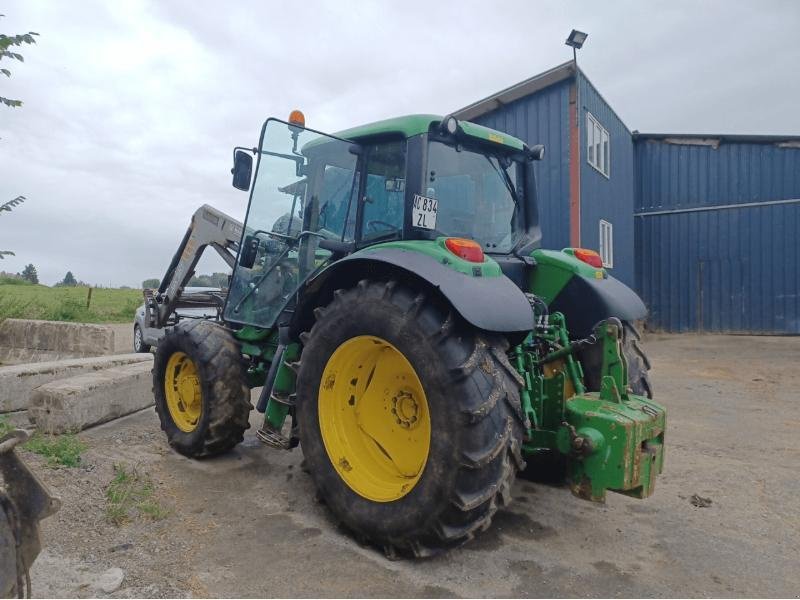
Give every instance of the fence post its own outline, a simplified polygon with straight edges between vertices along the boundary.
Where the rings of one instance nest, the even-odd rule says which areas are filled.
[[[86,308],[89,309],[90,307],[91,300],[92,294],[92,289],[91,285],[88,289],[88,293],[87,297]]]

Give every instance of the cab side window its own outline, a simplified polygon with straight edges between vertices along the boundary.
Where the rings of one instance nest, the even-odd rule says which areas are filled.
[[[362,201],[362,240],[399,236],[403,227],[405,196],[405,176],[406,140],[400,140],[371,145],[367,148],[365,189]]]

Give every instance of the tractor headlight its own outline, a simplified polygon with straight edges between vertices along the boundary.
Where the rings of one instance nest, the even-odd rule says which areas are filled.
[[[453,116],[448,116],[443,119],[442,126],[445,132],[451,135],[455,135],[458,130],[458,123],[457,119]]]

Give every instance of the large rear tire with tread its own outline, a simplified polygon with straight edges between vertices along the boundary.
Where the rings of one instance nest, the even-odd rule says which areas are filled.
[[[298,374],[297,409],[301,444],[309,471],[323,500],[340,522],[360,540],[381,547],[390,558],[401,556],[428,557],[471,540],[477,532],[487,529],[496,510],[511,501],[511,488],[518,470],[524,467],[521,451],[523,420],[519,391],[522,381],[507,359],[507,340],[472,328],[432,293],[426,293],[392,281],[377,282],[362,280],[355,288],[336,291],[329,306],[315,310],[316,322],[310,332],[301,336],[304,345]],[[377,501],[360,492],[340,474],[342,464],[350,470],[353,456],[330,456],[323,431],[329,424],[320,424],[320,414],[330,415],[328,391],[335,385],[328,368],[341,348],[350,348],[354,340],[373,340],[399,353],[393,361],[410,364],[420,383],[430,420],[428,455],[416,478],[399,497]],[[339,372],[352,383],[369,368],[353,362],[352,372]],[[366,412],[358,402],[369,397],[365,389],[361,397],[350,396],[349,405]],[[374,443],[391,461],[395,458],[374,438]],[[369,386],[378,367],[374,367],[367,380]]]
[[[242,441],[244,432],[249,426],[249,414],[252,409],[249,390],[245,383],[245,369],[238,343],[228,329],[204,320],[191,320],[179,324],[165,335],[158,344],[154,359],[153,376],[153,389],[155,408],[170,445],[178,452],[186,456],[195,458],[211,456],[226,452]]]

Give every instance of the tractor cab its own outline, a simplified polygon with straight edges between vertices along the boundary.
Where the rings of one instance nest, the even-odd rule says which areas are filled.
[[[455,240],[446,247],[478,263],[484,262],[484,253],[502,258],[530,254],[540,241],[535,199],[534,175],[531,162],[543,156],[543,146],[529,148],[519,140],[472,123],[429,115],[401,117],[328,135],[304,127],[303,116],[296,110],[288,122],[270,118],[263,127],[251,189],[252,158],[242,149],[235,151],[234,186],[251,190],[243,241],[224,316],[230,322],[269,329],[307,279],[330,263],[367,246],[401,240]]]

